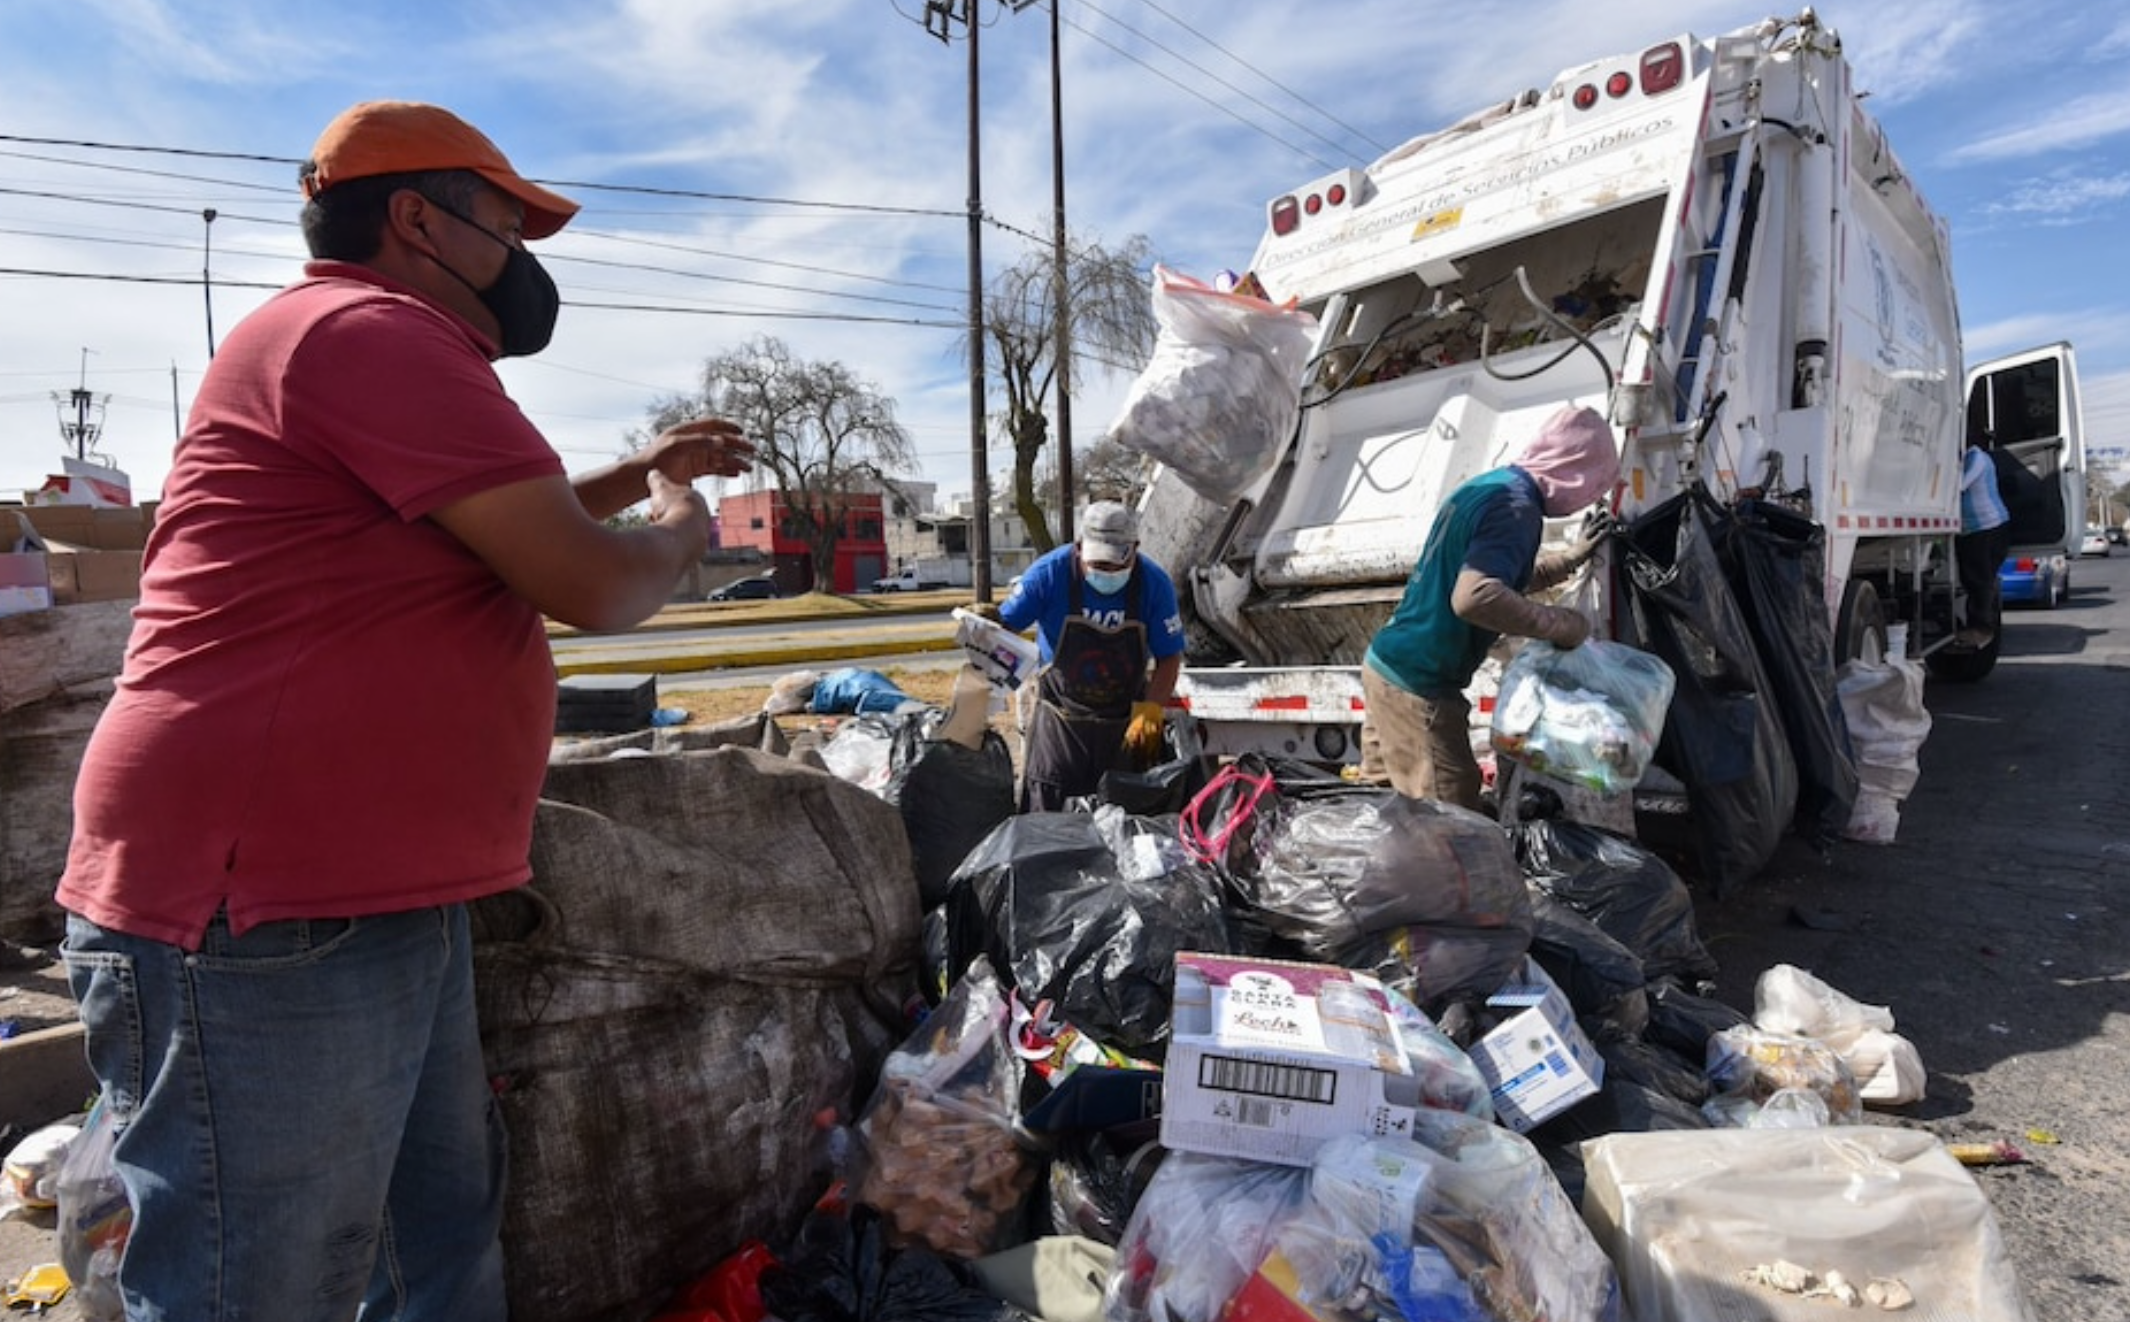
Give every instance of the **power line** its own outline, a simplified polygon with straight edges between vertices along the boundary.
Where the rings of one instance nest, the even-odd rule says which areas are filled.
[[[966,211],[885,206],[872,204],[826,201],[636,185],[605,184],[588,181],[534,179],[539,183],[553,188],[763,205],[835,210],[879,214],[965,219]],[[69,147],[77,149],[184,156],[208,159],[233,160],[301,167],[301,159],[257,154],[40,137],[0,133],[0,141],[27,145]]]
[[[1224,47],[1152,0],[1139,0],[1145,7],[1166,18],[1253,74],[1354,137],[1359,139],[1380,154],[1389,150],[1388,146],[1378,141],[1364,131],[1351,125]]]
[[[1249,128],[1329,170],[1339,168],[1335,164],[1249,120],[1230,107],[1216,101],[1079,23],[1065,19],[1074,29],[1239,122]],[[1343,151],[1342,146],[1159,42],[1082,1],[1084,7],[1101,16],[1266,111],[1279,117],[1336,151]]]
[[[698,308],[664,305],[604,302],[593,300],[563,300],[564,308],[663,313],[670,314],[727,317],[756,317],[779,320],[838,322],[854,324],[886,324],[961,329],[959,322],[851,314],[758,309]],[[197,276],[157,276],[0,267],[0,276],[98,281],[121,283],[197,287],[201,282]],[[282,289],[285,284],[217,278],[214,285],[219,288]]]

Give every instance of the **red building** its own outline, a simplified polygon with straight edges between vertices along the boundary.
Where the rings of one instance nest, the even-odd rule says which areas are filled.
[[[771,557],[777,581],[787,594],[814,590],[848,594],[859,592],[887,573],[882,497],[877,493],[850,493],[838,497],[847,509],[837,543],[835,563],[825,582],[817,583],[807,522],[797,517],[781,489],[723,496],[718,503],[719,545],[726,548],[752,547]]]

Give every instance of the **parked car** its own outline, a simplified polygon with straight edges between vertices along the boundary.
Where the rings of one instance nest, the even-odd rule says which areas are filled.
[[[2081,556],[2095,556],[2106,557],[2111,554],[2110,538],[2101,530],[2096,528],[2088,528],[2084,534],[2080,551]]]
[[[706,599],[713,602],[774,599],[781,598],[784,594],[775,580],[764,575],[736,580],[708,593]]]
[[[2068,561],[2062,555],[2022,556],[2007,557],[2000,570],[2002,600],[2007,604],[2025,604],[2052,610],[2069,595],[2070,581]]]
[[[2121,527],[2110,525],[2104,532],[2105,540],[2112,545],[2121,546],[2130,546],[2130,532]]]

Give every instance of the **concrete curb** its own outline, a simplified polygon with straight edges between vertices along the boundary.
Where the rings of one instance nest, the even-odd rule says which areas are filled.
[[[37,1126],[78,1111],[92,1099],[98,1087],[86,1063],[83,1026],[77,1022],[32,1032],[0,1042],[0,1126]]]
[[[671,674],[784,665],[796,670],[823,661],[846,661],[918,652],[947,651],[959,646],[951,636],[943,637],[843,643],[826,642],[776,647],[720,649],[713,652],[656,653],[638,656],[596,656],[579,659],[556,657],[557,675],[598,674]]]

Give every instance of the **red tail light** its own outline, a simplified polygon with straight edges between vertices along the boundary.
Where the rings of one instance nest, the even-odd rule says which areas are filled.
[[[1634,87],[1634,80],[1627,74],[1623,72],[1616,72],[1607,79],[1606,86],[1607,94],[1616,99],[1624,96]]]
[[[1279,199],[1272,204],[1270,210],[1271,227],[1275,235],[1284,236],[1292,233],[1298,226],[1300,218],[1299,205],[1294,197],[1288,196]]]
[[[1587,110],[1596,104],[1598,97],[1597,89],[1593,85],[1585,83],[1577,87],[1572,97],[1572,102],[1577,110]]]
[[[1683,50],[1678,43],[1673,42],[1651,48],[1643,53],[1640,63],[1640,80],[1642,92],[1646,95],[1654,95],[1671,90],[1680,84],[1684,77],[1685,65]]]

